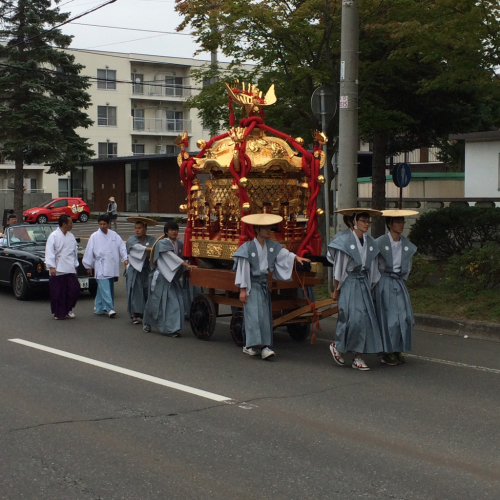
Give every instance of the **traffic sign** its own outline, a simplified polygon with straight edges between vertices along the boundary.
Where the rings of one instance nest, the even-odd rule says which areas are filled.
[[[329,86],[323,85],[315,90],[311,98],[311,107],[314,115],[323,126],[322,119],[324,119],[324,123],[327,125],[335,115],[337,110],[337,99],[336,94],[333,88]],[[326,133],[326,129],[322,131]]]
[[[392,173],[393,181],[398,188],[404,188],[408,186],[411,180],[411,171],[410,166],[406,163],[399,163],[393,168]]]

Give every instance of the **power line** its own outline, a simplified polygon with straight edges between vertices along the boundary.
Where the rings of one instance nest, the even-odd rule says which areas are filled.
[[[143,37],[135,39],[122,41],[120,42],[114,42],[109,44],[105,44],[91,47],[89,47],[89,49],[96,48],[105,47],[118,44],[126,43],[148,39],[165,36],[164,34],[159,34],[161,35],[155,35],[147,37]]]
[[[19,66],[11,65],[0,62],[0,67],[2,67],[19,70],[30,72],[34,71],[49,74],[54,74],[59,77],[68,78],[80,78],[92,81],[103,82],[113,82],[122,84],[143,85],[148,85],[152,87],[168,87],[167,85],[162,83],[142,82],[138,83],[131,80],[109,80],[95,77],[91,76],[81,75],[74,75],[70,74],[62,73],[58,71],[44,68],[38,68],[34,69],[30,68],[26,68]],[[181,85],[182,89],[197,90],[202,90],[198,87],[186,86],[182,86]]]
[[[80,23],[76,22],[72,24],[79,25],[89,26],[96,27],[114,29],[124,30],[131,31],[136,31],[152,33],[156,33],[167,34],[187,36],[192,36],[192,34],[190,33],[171,32],[143,29],[132,28],[103,25],[98,25],[86,23]]]
[[[45,34],[55,30],[78,19],[98,10],[108,5],[117,1],[118,0],[108,0],[107,2],[71,18],[38,34],[32,37],[22,41],[16,44],[11,46],[11,48],[16,47],[22,44],[28,44],[33,40]]]

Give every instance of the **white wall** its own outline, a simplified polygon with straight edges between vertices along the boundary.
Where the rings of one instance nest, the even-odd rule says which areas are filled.
[[[465,151],[465,197],[479,197],[483,198],[492,197],[500,197],[500,192],[499,188],[500,184],[499,171],[500,140],[495,141],[466,142]]]

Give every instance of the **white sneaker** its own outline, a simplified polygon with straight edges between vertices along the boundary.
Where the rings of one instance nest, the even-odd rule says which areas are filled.
[[[110,310],[108,313],[109,318],[114,318],[116,316],[116,312],[114,310]]]
[[[369,371],[370,369],[363,360],[359,357],[355,357],[353,360],[352,364],[352,368],[357,369],[361,371]]]
[[[341,352],[336,348],[334,343],[331,343],[329,347],[331,353],[336,363],[340,365],[340,366],[344,366],[345,365],[345,361]]]
[[[275,356],[275,352],[271,349],[268,347],[264,347],[261,352],[261,355],[262,359],[266,359],[270,357],[274,357]]]
[[[255,356],[260,354],[260,353],[257,349],[253,347],[248,347],[250,348],[243,347],[243,353],[245,353],[251,356]]]
[[[69,313],[68,311],[67,317],[70,319],[74,319],[76,317],[74,313],[71,310]]]

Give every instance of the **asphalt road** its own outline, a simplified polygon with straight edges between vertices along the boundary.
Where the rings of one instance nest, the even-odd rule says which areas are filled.
[[[365,357],[372,370],[364,373],[334,365],[327,342],[333,335],[333,323],[324,321],[317,344],[293,342],[283,330],[276,331],[275,345],[277,356],[272,362],[246,356],[231,342],[227,318],[221,318],[211,342],[195,340],[187,322],[181,338],[175,339],[144,333],[139,326],[132,326],[126,318],[124,281],[121,277],[116,290],[117,319],[93,315],[93,298],[83,292],[73,320],[53,321],[46,295],[27,302],[16,302],[9,289],[0,289],[0,499],[9,500],[283,499],[368,499],[471,500],[500,498],[500,344],[481,341],[416,332],[414,350],[406,365],[393,368],[381,366],[376,356]],[[184,384],[175,389],[170,382]],[[48,353],[45,347],[59,350]]]

